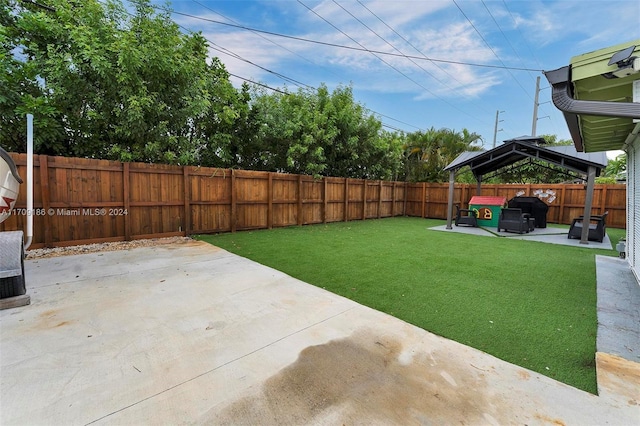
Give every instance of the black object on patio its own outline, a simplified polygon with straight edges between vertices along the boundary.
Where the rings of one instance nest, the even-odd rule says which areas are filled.
[[[477,216],[477,212],[473,210],[469,209],[460,209],[458,205],[456,205],[457,212],[455,222],[455,226],[464,225],[469,225],[473,227],[478,227]]]
[[[509,232],[527,233],[533,230],[534,225],[533,220],[528,213],[523,213],[521,209],[515,208],[502,208],[499,217],[497,229],[499,233],[502,230]]]
[[[589,224],[588,241],[594,241],[603,242],[604,237],[606,234],[606,218],[608,214],[608,210],[602,215],[591,215]],[[582,230],[584,223],[584,216],[579,216],[578,218],[574,218],[570,227],[568,234],[569,239],[573,238],[577,239],[581,238]]]
[[[537,197],[515,197],[508,201],[508,208],[517,208],[521,209],[523,213],[527,213],[535,219],[535,227],[540,228],[547,228],[547,213],[549,208],[548,205]]]

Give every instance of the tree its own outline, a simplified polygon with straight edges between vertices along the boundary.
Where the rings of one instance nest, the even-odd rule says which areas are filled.
[[[408,134],[404,146],[406,180],[416,182],[422,181],[433,182],[443,182],[448,180],[448,174],[444,171],[445,167],[464,151],[480,151],[482,147],[474,144],[481,139],[479,135],[464,129],[460,132],[448,129],[437,130],[432,127],[426,131],[419,131]]]
[[[613,159],[609,159],[607,165],[603,171],[600,177],[596,178],[596,183],[609,184],[613,184],[617,182],[626,180],[627,161],[627,157],[626,153],[624,153],[619,155]]]
[[[487,183],[529,183],[534,184],[547,183],[551,184],[569,181],[579,178],[579,174],[562,167],[550,164],[544,161],[531,158],[527,158],[519,161],[496,172],[493,177],[487,179]],[[556,135],[541,135],[544,139],[547,146],[566,146],[574,144],[571,140],[558,140]]]
[[[363,106],[354,101],[351,87],[340,86],[331,93],[324,84],[316,90],[306,90],[300,89],[296,92],[266,94],[263,90],[257,90],[251,104],[258,135],[243,147],[244,159],[249,159],[259,169],[303,174],[376,179],[389,179],[397,175],[400,164],[400,145],[395,137],[382,131],[380,121],[372,115],[368,114]]]
[[[36,145],[48,144],[54,146],[63,134],[62,127],[55,117],[55,110],[46,99],[42,97],[42,84],[39,80],[39,70],[37,64],[26,60],[25,46],[20,44],[22,37],[18,24],[22,19],[17,12],[20,8],[15,0],[0,0],[1,7],[0,12],[0,62],[4,71],[0,76],[0,144],[9,151],[26,152],[25,134],[26,124],[25,113],[39,111],[35,115],[40,131],[36,135]]]
[[[212,163],[224,163],[229,155],[226,144],[235,130],[234,121],[246,115],[248,99],[234,89],[222,64],[216,60],[207,65],[208,53],[207,41],[199,34],[185,35],[171,19],[169,12],[157,13],[148,0],[136,1],[134,14],[129,14],[118,0],[85,0],[80,8],[74,0],[49,0],[46,10],[34,3],[0,0],[4,2],[2,21],[3,63],[10,71],[5,78],[9,96],[0,100],[0,109],[9,127],[0,140],[3,145],[19,148],[12,139],[25,112],[34,112],[37,129],[36,152],[46,154],[185,164],[200,164],[203,158]]]

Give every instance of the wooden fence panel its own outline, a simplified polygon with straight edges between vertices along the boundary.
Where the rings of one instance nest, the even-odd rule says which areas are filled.
[[[421,217],[422,191],[422,184],[406,184],[405,206],[406,204],[405,213],[408,216],[416,217]]]
[[[380,185],[378,181],[364,181],[364,185],[366,186],[366,190],[364,194],[365,198],[363,219],[379,218],[380,196],[379,191]]]
[[[393,212],[392,216],[401,216],[405,215],[406,204],[405,201],[406,200],[407,184],[400,182],[394,182],[394,189],[395,193],[393,207]]]
[[[180,235],[185,227],[184,196],[185,192],[183,174],[183,168],[178,166],[159,165],[132,163],[129,168],[129,187],[128,200],[130,212],[130,238],[145,238],[156,235]]]
[[[34,233],[33,248],[202,233],[231,232],[239,230],[378,218],[402,215],[429,218],[445,219],[448,200],[448,184],[373,181],[329,177],[321,179],[304,176],[265,172],[118,162],[103,160],[39,156],[34,156]],[[547,222],[569,224],[573,218],[582,214],[585,198],[585,185],[535,185],[508,184],[504,185],[482,185],[481,195],[499,195],[509,199],[519,195],[536,196],[545,201],[549,207]],[[624,227],[626,218],[626,185],[595,185],[592,215],[609,211],[607,225],[613,227]],[[26,229],[26,186],[22,185],[13,215],[0,225],[0,230]],[[455,184],[453,203],[465,208],[476,191],[476,184]],[[19,174],[26,179],[26,154],[11,154],[17,164]]]
[[[303,177],[301,182],[302,200],[302,224],[317,224],[323,222],[324,207],[323,198],[324,184],[322,179],[315,179],[308,177]]]
[[[380,181],[379,217],[380,218],[390,217],[394,215],[394,206],[396,193],[395,192],[395,182],[390,182]]]
[[[190,211],[190,218],[191,226],[185,230],[189,233],[206,233],[227,232],[231,231],[231,171],[227,169],[203,168],[189,167],[188,180],[190,199],[187,204]]]
[[[267,217],[268,195],[270,192],[268,186],[268,172],[257,172],[235,171],[235,193],[237,209],[236,214],[236,230],[242,230],[267,228]]]
[[[37,161],[41,165],[40,173],[34,169],[34,175],[38,174],[41,179],[40,191],[46,187],[47,191],[40,194],[42,200],[47,199],[47,219],[42,228],[37,228],[38,224],[34,222],[34,234],[46,234],[46,245],[67,245],[70,241],[77,242],[115,241],[123,239],[124,221],[122,182],[123,163],[104,160],[82,159],[40,156]],[[34,205],[34,208],[44,208],[44,204]],[[44,233],[37,231],[44,228]],[[45,180],[47,185],[41,185]],[[42,241],[39,237],[38,243]]]
[[[298,193],[298,189],[297,176],[293,175],[279,174],[274,174],[273,179],[273,227],[292,226],[298,223],[297,201]]]
[[[607,222],[611,226],[626,229],[626,220],[627,216],[626,211],[626,185],[610,185],[603,185],[599,187],[600,191],[603,191],[602,202],[598,213],[601,214],[608,210]]]
[[[435,184],[431,183],[426,185],[425,204],[425,217],[436,218],[446,218],[447,214],[448,198],[448,185],[444,186],[441,184]],[[458,194],[459,199],[462,199],[463,187],[454,189],[454,194]]]
[[[326,192],[325,196],[326,202],[326,212],[325,221],[330,222],[345,221],[345,197],[346,179],[342,178],[325,178],[326,184]]]
[[[363,219],[363,200],[365,184],[366,181],[359,179],[348,179],[348,199],[347,220],[356,220]]]

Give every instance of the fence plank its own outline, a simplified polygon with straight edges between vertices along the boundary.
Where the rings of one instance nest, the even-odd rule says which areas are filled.
[[[362,198],[363,202],[363,206],[361,220],[365,220],[367,216],[367,189],[368,185],[366,180],[364,181],[363,182],[363,194]]]
[[[272,230],[273,224],[273,174],[269,172],[268,177],[268,181],[267,196],[268,200],[267,213],[267,228]]]
[[[45,214],[43,218],[44,226],[44,247],[52,247],[51,221],[53,215],[49,214],[51,206],[50,201],[49,179],[48,164],[48,157],[45,155],[38,156],[39,161],[40,181],[40,191],[42,202],[42,209],[44,210]]]
[[[237,191],[236,178],[236,174],[234,168],[231,171],[231,231],[232,233],[236,232],[237,226]]]
[[[183,180],[184,202],[184,231],[186,236],[189,236],[191,231],[191,204],[190,206],[191,198],[191,190],[189,173],[189,169],[186,165],[183,168]]]
[[[131,216],[132,212],[130,202],[130,163],[127,162],[123,164],[122,172],[123,176],[123,193],[124,209],[126,213],[124,217],[125,225],[125,240],[130,242],[131,238]]]
[[[345,222],[349,220],[349,178],[345,178],[344,183],[344,220]]]
[[[302,175],[298,175],[297,180],[297,225],[300,226],[303,224],[303,205],[302,182]]]

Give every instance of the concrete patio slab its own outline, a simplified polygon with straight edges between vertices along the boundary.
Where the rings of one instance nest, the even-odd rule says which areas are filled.
[[[612,395],[617,399],[626,394],[630,400],[637,399],[640,394],[640,312],[638,308],[640,304],[640,288],[627,262],[622,259],[603,256],[596,256],[597,288],[597,314],[598,322],[596,348],[596,365],[598,385],[598,392],[601,398],[605,399]]]
[[[445,224],[440,226],[432,227],[427,229],[433,230],[491,237],[501,237],[524,240],[534,241],[587,248],[594,248],[610,250],[612,246],[608,235],[605,235],[603,242],[589,241],[588,244],[582,244],[579,239],[567,239],[568,229],[551,227],[543,228],[536,228],[532,232],[521,234],[503,231],[498,232],[495,228],[490,229],[481,227],[476,228],[468,226],[453,226],[452,229],[447,229]]]
[[[592,395],[413,326],[402,321],[207,244],[196,242],[96,253],[27,261],[25,266],[31,305],[0,312],[0,425],[119,424],[479,424],[636,424],[640,416],[640,399],[613,393],[606,398]]]

